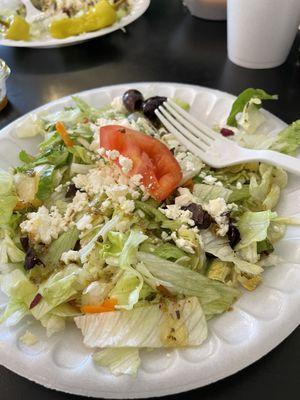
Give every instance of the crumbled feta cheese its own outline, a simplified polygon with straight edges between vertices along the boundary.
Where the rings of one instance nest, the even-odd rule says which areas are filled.
[[[88,197],[93,200],[102,198],[102,203],[100,206],[101,211],[105,211],[109,207],[118,207],[127,213],[134,209],[133,202],[127,202],[127,200],[135,200],[140,198],[146,190],[140,184],[142,177],[141,175],[135,175],[130,178],[122,173],[118,165],[114,163],[108,163],[101,159],[96,165],[96,168],[91,169],[86,175],[80,174],[73,177],[73,181],[77,188],[85,191]],[[131,166],[132,162],[131,160],[121,156],[119,159],[123,165],[127,168]],[[108,199],[110,203],[106,202]]]
[[[72,263],[76,263],[80,261],[80,255],[78,251],[70,250],[68,251],[63,253],[61,257],[61,261],[65,264],[67,265]]]
[[[60,233],[64,231],[66,227],[66,223],[56,207],[52,207],[50,211],[44,206],[40,206],[37,212],[28,213],[28,219],[21,223],[20,226],[22,232],[27,233],[31,241],[36,242],[36,243],[41,242],[45,244],[50,244],[53,239],[57,239]]]
[[[214,185],[215,183],[216,181],[217,183],[217,178],[216,178],[211,175],[206,175],[203,180],[204,183],[210,185]]]
[[[129,184],[135,186],[139,186],[141,183],[142,178],[143,178],[141,174],[136,174],[132,176],[129,181]]]
[[[106,152],[106,149],[102,147],[100,147],[97,151],[100,156],[105,156]]]
[[[122,171],[124,174],[128,174],[131,170],[133,166],[133,164],[132,160],[128,158],[121,155],[120,155],[119,159],[119,163],[122,169]]]
[[[118,159],[120,155],[119,151],[115,150],[107,150],[106,153],[107,158],[113,161]]]
[[[88,206],[88,198],[87,193],[83,192],[77,191],[73,199],[72,203],[70,203],[67,207],[66,212],[64,218],[67,223],[73,221],[74,217],[77,213],[85,210]]]
[[[237,180],[236,187],[239,191],[240,190],[242,189],[242,183],[238,181]]]
[[[83,216],[76,222],[76,226],[79,231],[88,230],[92,228],[92,223],[91,225],[92,220],[92,216],[88,214],[87,214]]]
[[[178,238],[175,232],[172,232],[171,237],[174,241],[177,247],[183,250],[188,253],[193,254],[195,253],[195,251],[191,242],[183,238]]]
[[[161,139],[162,139],[163,143],[164,141],[165,143],[169,149],[174,149],[179,148],[177,147],[181,145],[180,143],[173,134],[167,133],[163,135]]]
[[[187,153],[185,152],[180,152],[176,154],[176,158],[178,162],[182,161],[186,156],[187,158]]]
[[[178,205],[174,204],[175,205],[167,205],[166,208],[161,208],[159,209],[162,213],[166,215],[167,218],[174,220],[178,220],[183,223],[185,223],[191,226],[194,226],[195,224],[192,218],[192,213],[188,210],[182,210]]]
[[[207,211],[213,218],[217,224],[218,224],[219,228],[217,232],[220,236],[225,236],[229,228],[228,212],[229,210],[227,205],[224,199],[222,198],[215,198],[217,199],[210,200],[208,204],[203,204],[203,209]]]
[[[123,114],[127,112],[127,111],[123,103],[122,96],[118,96],[114,98],[111,103],[111,107],[116,111]]]
[[[180,196],[177,196],[175,199],[175,205],[179,207],[185,206],[191,203],[196,202],[196,200],[195,198],[188,188],[185,188],[181,187],[177,189],[180,194]]]
[[[122,201],[121,205],[121,209],[127,214],[129,214],[133,212],[135,208],[135,204],[133,200],[124,200],[126,201]]]
[[[185,164],[186,170],[189,171],[193,171],[194,169],[194,164],[190,161],[188,160]]]

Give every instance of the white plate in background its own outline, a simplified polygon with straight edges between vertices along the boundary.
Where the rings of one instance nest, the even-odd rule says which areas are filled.
[[[263,284],[251,293],[245,292],[239,301],[234,305],[233,310],[209,322],[209,337],[201,347],[182,350],[158,350],[142,353],[142,363],[136,379],[126,376],[114,377],[106,370],[93,364],[91,357],[91,350],[84,347],[80,330],[70,323],[65,332],[47,340],[43,329],[39,324],[29,319],[10,329],[0,325],[0,362],[6,367],[20,375],[47,387],[70,393],[103,398],[142,398],[172,394],[185,391],[206,385],[233,374],[257,360],[276,346],[294,330],[300,322],[300,264],[300,227],[290,227],[284,239],[277,245],[277,252],[285,261],[281,265],[268,269],[264,275]],[[100,107],[130,88],[136,88],[148,96],[155,95],[163,95],[181,98],[191,104],[191,113],[209,125],[225,120],[234,99],[233,95],[202,87],[170,83],[137,83],[99,88],[78,94],[91,105]],[[21,149],[34,152],[38,142],[37,138],[24,140],[17,138],[15,129],[19,119],[0,131],[0,168],[6,168],[18,164],[18,154]],[[291,177],[290,181],[282,196],[278,211],[285,215],[300,215],[300,178]],[[286,125],[270,113],[265,112],[267,120],[263,129],[276,133]],[[70,105],[72,101],[69,96],[48,104],[32,112],[34,114],[43,110],[54,111]],[[18,340],[27,329],[40,338],[36,345],[27,347]],[[0,294],[0,303],[5,304],[5,296]]]

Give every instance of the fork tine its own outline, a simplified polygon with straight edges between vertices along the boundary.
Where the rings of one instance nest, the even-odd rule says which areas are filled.
[[[212,143],[213,139],[212,139],[204,134],[197,128],[196,128],[191,124],[184,118],[166,102],[163,105],[178,122],[184,127],[188,129],[190,135],[192,135],[198,140],[196,141],[200,140],[203,141],[206,145],[210,146]]]
[[[205,156],[205,152],[198,147],[193,144],[192,142],[187,139],[180,133],[177,130],[163,115],[157,108],[154,112],[163,124],[168,130],[170,132],[184,145],[186,146],[186,148],[193,152],[196,155],[203,159]]]
[[[200,139],[200,138],[196,137],[193,135],[181,124],[162,106],[160,106],[159,109],[160,111],[163,115],[177,130],[183,136],[189,141],[193,143],[196,147],[202,149],[200,150],[206,151],[210,146],[210,144],[208,144]]]
[[[218,138],[217,134],[200,121],[199,121],[184,110],[180,107],[172,100],[168,97],[167,102],[167,103],[191,124],[196,128],[201,129],[201,133],[204,134],[214,140]]]

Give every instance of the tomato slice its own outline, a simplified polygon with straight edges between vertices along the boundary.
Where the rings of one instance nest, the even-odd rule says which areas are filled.
[[[129,158],[133,161],[133,167],[130,172],[130,176],[137,174],[142,174],[142,182],[151,196],[158,201],[164,201],[178,186],[182,178],[182,171],[176,159],[167,147],[163,143],[156,139],[134,130],[117,125],[109,125],[100,128],[100,145],[107,150],[118,150],[123,155]]]

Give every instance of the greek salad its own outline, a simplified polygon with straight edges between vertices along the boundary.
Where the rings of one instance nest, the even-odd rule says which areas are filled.
[[[158,122],[154,110],[167,99],[160,96],[149,97],[132,88],[100,109],[90,106],[80,98],[74,97],[72,106],[53,113],[42,112],[22,122],[16,133],[23,138],[41,135],[38,154],[30,154],[23,150],[19,155],[21,163],[8,171],[0,170],[0,289],[9,297],[0,317],[0,322],[12,327],[28,315],[39,321],[49,336],[64,330],[67,321],[73,321],[82,332],[84,345],[95,349],[93,357],[95,363],[108,368],[114,375],[125,374],[136,375],[140,361],[139,351],[145,349],[199,346],[207,337],[207,321],[225,312],[230,312],[243,290],[253,291],[263,281],[263,271],[281,261],[274,253],[274,244],[283,237],[287,224],[298,224],[296,220],[279,215],[274,211],[288,178],[285,170],[261,163],[250,163],[219,169],[211,168],[191,153]],[[276,99],[261,89],[246,89],[234,102],[226,123],[214,128],[222,135],[247,147],[263,147],[294,155],[300,146],[300,119],[287,127],[275,137],[261,132],[264,115],[261,111],[262,101]],[[29,329],[21,339],[29,346],[38,340]],[[190,105],[175,97],[179,105],[188,111]]]
[[[26,9],[20,0],[0,0],[0,38],[15,40],[23,40],[27,41],[45,38],[65,39],[72,36],[76,36],[85,33],[99,30],[112,25],[120,20],[130,13],[134,0],[92,0],[88,1],[78,0],[74,1],[66,0],[32,0],[32,4],[39,10],[44,12],[43,16],[31,21],[26,20]]]

